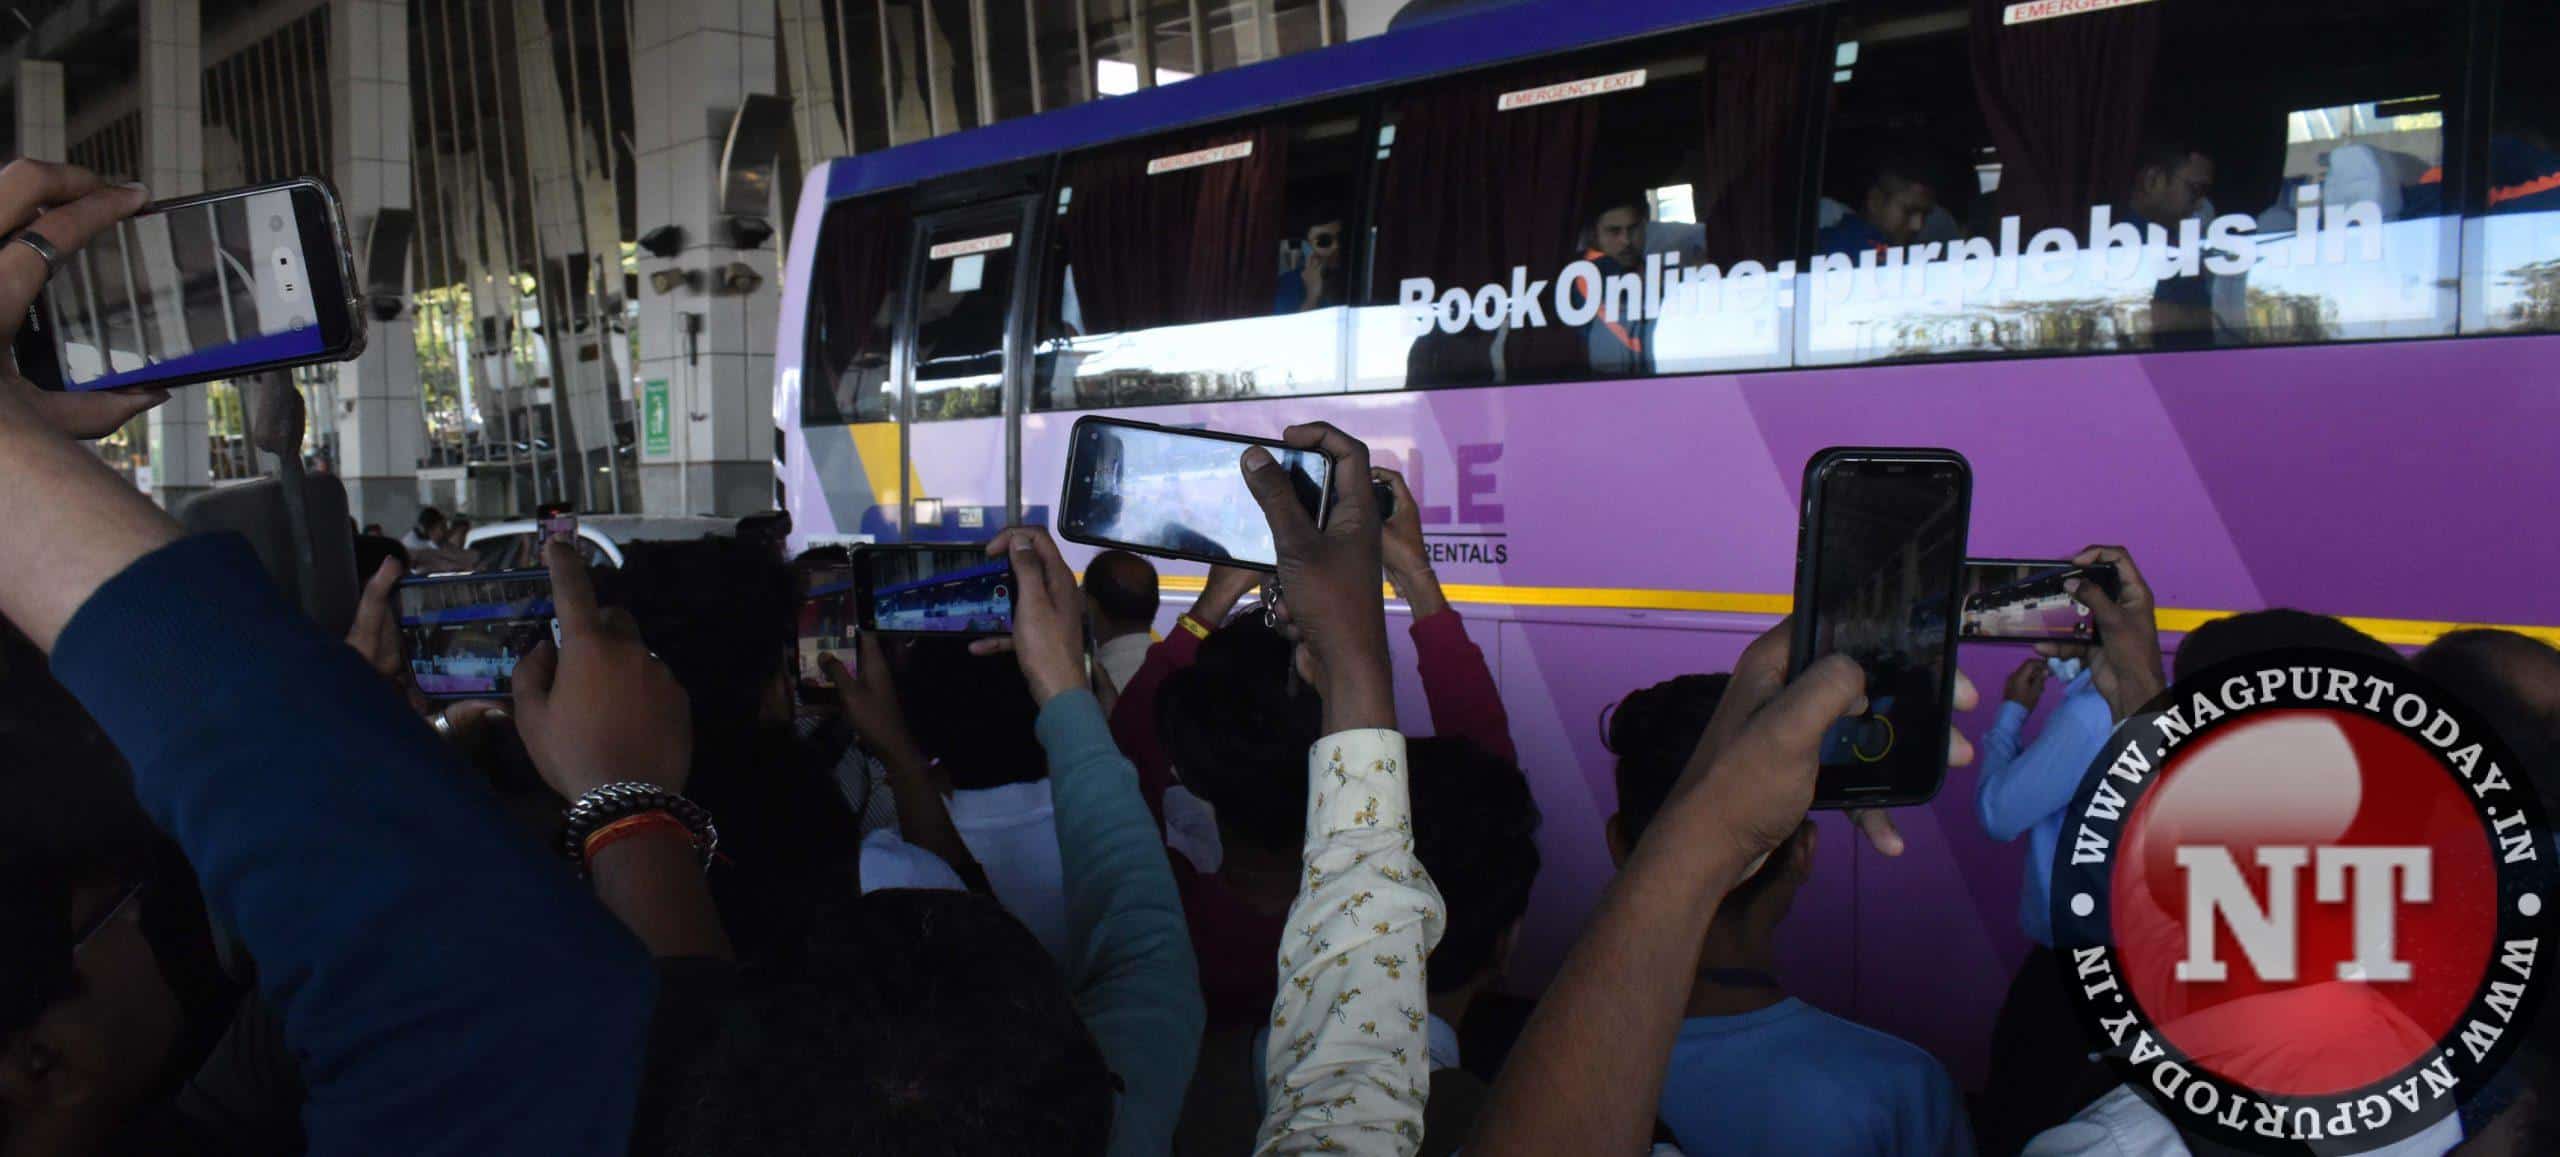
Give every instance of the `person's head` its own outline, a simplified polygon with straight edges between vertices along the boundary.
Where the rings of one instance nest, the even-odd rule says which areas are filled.
[[[967,790],[1040,780],[1047,775],[1046,755],[1035,733],[1039,710],[1017,661],[1010,654],[972,655],[965,639],[917,639],[905,649],[896,679],[899,702],[918,745],[937,761],[955,789]]]
[[[1033,1153],[1085,1157],[1105,1152],[1111,1129],[1116,1078],[1075,1009],[1068,986],[1036,938],[992,899],[963,892],[885,890],[830,908],[801,969],[752,984],[713,1016],[704,1038],[666,1049],[653,1080],[658,1121],[643,1132],[662,1152],[690,1157],[813,1157],[854,1152],[892,1157],[1003,1157]]]
[[[1645,236],[1650,210],[1649,204],[1640,196],[1629,195],[1603,198],[1591,222],[1591,247],[1622,266],[1642,266],[1645,252]]]
[[[1728,673],[1683,675],[1631,693],[1609,712],[1604,740],[1616,759],[1617,812],[1608,823],[1607,838],[1614,861],[1622,865],[1654,823],[1685,770],[1731,681]],[[1736,888],[1718,909],[1717,925],[1766,932],[1782,920],[1811,868],[1814,829],[1808,821],[1770,856],[1762,868]]]
[[[1938,203],[1938,179],[1931,165],[1914,155],[1897,150],[1885,150],[1872,158],[1856,209],[1864,220],[1884,236],[1891,245],[1907,245],[1917,238]]]
[[[2476,629],[2446,633],[2413,657],[2411,664],[2460,702],[2478,712],[2514,749],[2514,755],[2542,792],[2547,817],[2560,803],[2560,649],[2510,630]]]
[[[2208,622],[2183,636],[2173,660],[2173,678],[2181,679],[2226,661],[2275,650],[2299,647],[2314,647],[2357,653],[2396,664],[2402,660],[2397,651],[2336,618],[2292,609],[2279,608],[2234,615]]]
[[[2137,153],[2128,201],[2129,207],[2151,222],[2170,225],[2192,215],[2210,192],[2217,173],[2212,159],[2181,138],[2156,138],[2143,144]]]
[[[1292,679],[1292,645],[1259,620],[1243,619],[1219,629],[1202,642],[1193,664],[1168,678],[1158,692],[1157,727],[1167,756],[1184,786],[1216,809],[1222,836],[1269,853],[1296,856],[1304,841],[1308,748],[1321,737],[1322,703],[1313,691]]]
[[[424,537],[433,539],[441,534],[446,524],[446,516],[435,506],[422,506],[416,524],[417,531]]]
[[[1496,977],[1503,969],[1524,917],[1541,863],[1536,834],[1542,817],[1522,769],[1461,738],[1428,738],[1409,741],[1406,760],[1417,855],[1446,900],[1446,931],[1429,956],[1429,991],[1447,994]]]
[[[1105,640],[1149,631],[1158,612],[1160,603],[1157,574],[1153,566],[1138,555],[1122,550],[1108,550],[1096,555],[1086,568],[1083,589],[1099,640]]]
[[[445,532],[441,540],[442,545],[452,549],[462,549],[466,547],[469,533],[473,525],[471,518],[457,516],[448,520]]]

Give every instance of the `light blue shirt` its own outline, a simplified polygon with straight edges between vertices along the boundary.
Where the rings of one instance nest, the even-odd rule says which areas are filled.
[[[1904,1040],[1833,1016],[1792,997],[1763,1009],[1735,1016],[1693,1017],[1683,1022],[1665,1079],[1659,1113],[1688,1157],[1747,1157],[1814,1154],[1830,1157],[1965,1157],[1975,1150],[1958,1090],[1944,1067],[1930,1054]]]
[[[2002,702],[1997,719],[1981,743],[1981,771],[1976,794],[1977,816],[1992,839],[2006,843],[2025,833],[2028,843],[2019,915],[2021,930],[2037,945],[2052,946],[2050,900],[2051,872],[2065,812],[2091,762],[2099,755],[2114,727],[2111,709],[2094,687],[2090,673],[2082,672],[2065,685],[2064,694],[2037,737],[2021,749],[2022,730],[2030,710],[2012,701]]]

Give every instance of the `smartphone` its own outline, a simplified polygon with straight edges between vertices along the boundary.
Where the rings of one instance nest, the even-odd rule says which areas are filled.
[[[858,652],[857,628],[861,618],[855,591],[855,566],[829,563],[803,568],[794,657],[795,680],[800,704],[816,706],[836,703],[836,695],[820,661],[826,654],[833,654],[850,668],[856,665]]]
[[[76,391],[176,386],[305,364],[352,359],[363,348],[365,330],[342,210],[327,185],[305,179],[157,202],[64,256],[18,332],[14,350],[21,373],[41,388]]]
[[[2078,565],[2069,560],[1974,559],[1966,562],[1960,628],[1961,639],[1997,642],[2096,644],[2101,641],[2097,624],[2087,609],[2064,588],[2074,580],[2093,582],[2112,599],[2120,593],[2119,577],[2113,564]]]
[[[1936,793],[1944,777],[1952,697],[1959,594],[1964,569],[1971,482],[1969,463],[1951,450],[1832,448],[1817,453],[1806,466],[1798,549],[1790,677],[1835,651],[1858,660],[1866,674],[1868,710],[1862,717],[1835,722],[1823,745],[1813,806],[1825,808],[1899,806],[1925,802]]]
[[[511,698],[513,673],[520,658],[546,640],[557,642],[558,633],[548,572],[533,570],[495,573],[429,576],[404,580],[398,587],[398,610],[413,679],[422,693],[434,699]]]
[[[1009,559],[988,557],[983,545],[865,545],[853,551],[853,579],[857,627],[895,635],[983,636],[1009,634],[1012,629],[1012,577]]]
[[[1273,455],[1310,515],[1321,526],[1328,504],[1332,461],[1318,451],[1292,448],[1277,440],[1088,416],[1075,424],[1058,518],[1059,533],[1070,541],[1165,557],[1270,571],[1277,569],[1277,551],[1266,517],[1245,482],[1238,460],[1246,446],[1261,445]]]

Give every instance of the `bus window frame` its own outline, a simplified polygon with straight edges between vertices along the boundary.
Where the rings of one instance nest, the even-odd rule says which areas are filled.
[[[1008,524],[1019,520],[1021,512],[1020,446],[1022,402],[1028,377],[1029,315],[1033,307],[1030,271],[1040,263],[1026,258],[1046,239],[1037,210],[1052,193],[1056,166],[1052,162],[1036,188],[1025,191],[1007,191],[973,202],[922,209],[911,215],[907,267],[901,279],[902,295],[893,339],[892,378],[901,392],[894,410],[899,429],[899,478],[912,477],[912,428],[917,422],[915,335],[926,274],[935,259],[930,255],[931,239],[937,229],[980,227],[1010,228],[1016,238],[1009,248],[1013,279],[999,346],[1001,362],[999,407],[993,416],[1002,422],[1006,466],[1005,505]],[[901,540],[908,538],[915,494],[901,495],[897,524]]]

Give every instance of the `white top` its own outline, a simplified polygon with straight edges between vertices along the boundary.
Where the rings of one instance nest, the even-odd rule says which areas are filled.
[[[874,832],[863,840],[860,851],[860,886],[864,894],[889,889],[965,890],[964,883],[954,870],[938,856],[922,848],[905,843],[894,830],[885,829]]]
[[[1110,680],[1114,691],[1125,689],[1143,664],[1146,654],[1155,641],[1145,632],[1135,632],[1116,637],[1099,645],[1097,649],[1097,661]]]
[[[2036,1136],[2022,1152],[2022,1157],[2188,1157],[2190,1152],[2171,1120],[2145,1101],[2131,1086],[2119,1084],[2066,1122]],[[2463,1138],[2458,1115],[2449,1115],[2427,1129],[2397,1143],[2366,1151],[2372,1157],[2437,1157],[2459,1145]]]
[[[1062,863],[1054,821],[1051,782],[1046,779],[954,792],[947,800],[950,815],[964,842],[984,870],[999,902],[1027,926],[1056,960],[1065,964],[1070,954]]]

